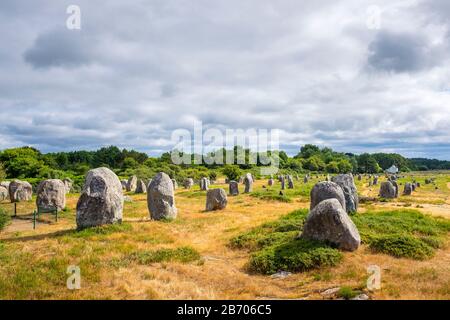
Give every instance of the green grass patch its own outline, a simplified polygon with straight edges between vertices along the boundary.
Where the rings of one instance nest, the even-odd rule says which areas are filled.
[[[173,249],[162,249],[150,251],[136,251],[123,257],[118,259],[114,259],[111,263],[113,266],[120,267],[125,267],[132,263],[136,263],[142,265],[147,265],[155,263],[169,262],[173,262],[188,263],[200,260],[201,256],[200,256],[199,252],[191,247],[181,247]]]
[[[9,215],[6,212],[3,208],[0,208],[0,231],[4,229],[7,224],[9,223],[10,219]]]
[[[358,214],[352,217],[352,218],[359,230],[363,243],[367,243],[372,251],[388,254],[395,257],[402,257],[420,260],[427,259],[433,256],[436,249],[440,248],[445,244],[450,228],[450,221],[442,218],[437,218],[425,215],[420,212],[415,210],[403,209],[404,210],[384,211],[380,212],[374,211],[369,211],[364,214]]]
[[[248,249],[252,252],[249,263],[249,269],[254,272],[265,274],[272,274],[281,270],[285,271],[298,272],[309,270],[314,268],[337,265],[342,259],[342,254],[337,250],[323,243],[301,239],[297,237],[302,227],[309,210],[297,210],[283,217],[276,221],[264,224],[230,240],[230,246],[234,248],[243,248]]]
[[[319,242],[305,240],[298,237],[308,214],[308,210],[304,209],[295,211],[275,221],[263,224],[231,239],[229,244],[232,248],[249,250],[251,254],[249,264],[250,271],[266,274],[270,274],[281,271],[301,272],[316,268],[334,266],[342,260],[343,256],[341,252],[327,244]],[[364,214],[355,214],[351,217],[359,229],[363,243],[368,244],[370,249],[376,252],[384,253],[396,257],[402,257],[420,260],[427,259],[433,256],[436,249],[441,248],[446,242],[450,226],[450,221],[425,215],[415,210],[404,209],[393,211],[370,211]]]
[[[121,232],[128,232],[133,230],[133,228],[131,224],[127,223],[122,223],[118,224],[114,224],[95,227],[83,229],[83,230],[73,232],[70,237],[79,238],[90,238],[98,236],[103,236]]]

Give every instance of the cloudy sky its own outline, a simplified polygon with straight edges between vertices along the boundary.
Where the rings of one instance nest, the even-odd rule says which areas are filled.
[[[192,131],[194,121],[202,121],[205,128],[232,129],[280,129],[280,146],[294,155],[302,144],[313,143],[348,152],[398,152],[408,156],[450,159],[450,1],[446,0],[346,0],[312,1],[290,0],[126,0],[62,0],[0,0],[0,149],[16,146],[32,145],[46,152],[62,150],[92,149],[111,144],[157,154],[172,147],[171,132],[181,127]],[[81,8],[81,30],[70,30],[66,28],[67,6],[75,4]]]

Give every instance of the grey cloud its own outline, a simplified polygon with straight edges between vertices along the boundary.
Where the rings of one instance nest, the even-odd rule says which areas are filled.
[[[389,32],[383,31],[378,34],[374,40],[369,46],[369,52],[368,62],[370,66],[378,70],[398,72],[413,72],[421,70],[429,66],[430,64],[435,62],[435,58],[432,51],[429,49],[430,45],[427,41],[416,34],[412,34]]]
[[[66,29],[62,28],[62,29],[49,32],[43,34],[38,37],[32,47],[27,50],[24,54],[24,60],[35,68],[66,67],[73,68],[90,63],[92,59],[91,52],[92,42],[83,31]]]

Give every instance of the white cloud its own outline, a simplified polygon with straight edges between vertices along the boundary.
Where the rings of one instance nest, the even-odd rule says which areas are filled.
[[[107,5],[85,0],[78,1],[82,14],[82,31],[65,31],[66,8],[70,1],[53,2],[49,0],[25,1],[3,0],[0,5],[0,26],[3,40],[0,46],[0,148],[30,144],[47,151],[67,149],[93,148],[113,144],[154,153],[169,148],[171,131],[177,128],[192,129],[193,120],[201,120],[205,125],[223,128],[282,128],[281,145],[293,153],[304,143],[317,143],[352,152],[393,150],[412,156],[426,156],[450,159],[450,122],[449,15],[445,1],[304,1],[286,0],[274,2],[257,0],[245,1],[220,0],[108,1]],[[369,5],[378,5],[382,11],[381,30],[369,30],[366,26],[366,10]]]

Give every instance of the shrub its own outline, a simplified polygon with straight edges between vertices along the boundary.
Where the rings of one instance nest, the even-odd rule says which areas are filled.
[[[145,251],[135,252],[130,255],[128,259],[142,265],[147,265],[152,263],[156,263],[174,261],[185,263],[192,262],[200,259],[200,254],[194,249],[190,247],[182,247],[174,249],[162,249],[154,251]]]
[[[392,234],[394,235],[388,235],[376,237],[370,241],[370,248],[374,251],[384,253],[391,255],[395,257],[403,257],[421,260],[425,259],[430,258],[434,255],[434,251],[432,247],[427,244],[423,241],[412,236],[402,235]]]

